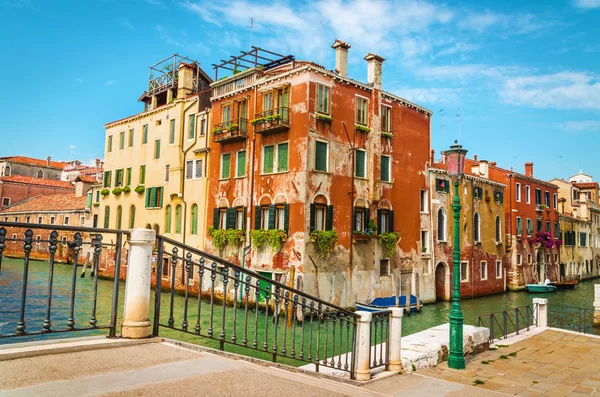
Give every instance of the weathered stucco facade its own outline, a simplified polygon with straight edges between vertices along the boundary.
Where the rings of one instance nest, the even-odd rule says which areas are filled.
[[[421,268],[419,199],[421,190],[427,190],[426,173],[430,143],[430,111],[381,90],[382,57],[370,54],[365,59],[369,70],[368,83],[361,83],[342,75],[346,65],[337,65],[338,74],[313,63],[291,60],[277,67],[250,69],[213,83],[212,106],[213,146],[210,153],[209,189],[212,193],[207,205],[213,228],[244,229],[244,244],[219,249],[207,242],[207,249],[235,262],[240,262],[258,272],[339,305],[351,306],[357,301],[367,302],[378,296],[389,296],[400,291],[404,296],[414,289],[416,270]],[[280,249],[273,249],[267,244],[260,247],[251,244],[251,230],[283,230],[285,234]],[[369,230],[369,218],[377,224],[379,233],[397,231],[401,238],[390,256]],[[321,254],[311,236],[312,231],[337,231],[338,238],[331,250]],[[336,51],[347,51],[350,46],[336,41]]]

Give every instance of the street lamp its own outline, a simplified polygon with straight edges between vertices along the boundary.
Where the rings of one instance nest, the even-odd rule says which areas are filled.
[[[465,369],[465,361],[463,353],[463,326],[464,318],[461,310],[460,301],[460,216],[461,206],[458,188],[460,179],[464,173],[465,159],[467,151],[455,140],[454,145],[451,145],[449,150],[445,152],[449,175],[454,179],[454,197],[452,206],[454,221],[453,263],[452,286],[452,304],[449,317],[450,327],[450,349],[448,363],[448,367],[454,369]]]

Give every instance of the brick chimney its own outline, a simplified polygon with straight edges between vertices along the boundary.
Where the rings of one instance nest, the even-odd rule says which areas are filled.
[[[101,167],[101,160],[97,158],[95,160],[95,167],[96,169],[100,169]]]
[[[473,158],[473,159],[476,163],[478,160],[478,156],[475,154]]]
[[[533,177],[533,167],[534,163],[532,162],[526,162],[525,165],[525,175],[529,177]]]
[[[337,39],[336,39],[332,46],[335,51],[336,60],[335,67],[336,71],[339,75],[343,77],[347,77],[348,73],[348,51],[351,47],[349,44]]]
[[[368,72],[368,84],[373,87],[378,89],[382,89],[382,64],[385,60],[385,58],[375,54],[370,53],[364,58],[367,62]]]
[[[51,161],[51,156],[47,156],[46,160],[46,164],[49,168]]]
[[[178,82],[177,93],[177,98],[181,99],[193,93],[193,85],[194,65],[181,62],[179,66]]]

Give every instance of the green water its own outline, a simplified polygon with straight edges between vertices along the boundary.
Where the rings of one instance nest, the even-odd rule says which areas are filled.
[[[530,304],[534,297],[548,298],[550,304],[592,308],[594,281],[581,282],[575,291],[561,291],[551,294],[529,294],[525,292],[514,292],[461,301],[466,324],[475,324],[477,316]],[[0,334],[13,334],[18,323],[23,260],[4,258],[0,278]],[[32,261],[30,265],[25,319],[28,332],[41,331],[45,314],[49,263]],[[261,350],[267,333],[267,352],[256,351],[239,346],[225,344],[225,350],[271,360],[272,338],[275,327],[272,315],[265,320],[265,311],[259,311],[257,319],[255,311],[249,310],[247,338],[250,347],[255,340]],[[68,316],[73,266],[57,264],[55,268],[52,313],[53,329],[65,329]],[[424,306],[421,312],[403,318],[403,335],[408,335],[447,322],[450,309],[449,301]],[[79,279],[80,266],[77,270],[76,304],[75,309],[76,327],[88,326],[92,303],[93,279],[89,276]],[[307,320],[304,331],[304,354],[307,358],[309,351],[314,359],[316,352],[317,340],[322,358],[327,338],[328,357],[332,354],[333,324],[330,320],[326,333],[323,326],[319,334],[316,325],[313,325],[313,342],[310,346],[310,326]],[[97,307],[98,325],[108,325],[113,291],[113,281],[99,280]],[[284,345],[284,333],[286,340],[287,355],[294,347],[297,357],[302,349],[301,342],[302,328],[298,325],[295,329],[297,338],[293,339],[294,327],[284,327],[285,319],[282,315],[278,321],[277,330],[278,334],[277,343],[279,351]],[[219,341],[160,327],[160,335],[166,337],[219,349]],[[244,336],[244,310],[227,307],[225,314],[226,340],[230,340],[235,316],[237,316],[237,344],[241,343]],[[336,325],[336,354],[346,351],[347,340],[351,343],[352,335],[347,333],[348,329],[345,322],[340,332],[339,321]],[[197,318],[197,300],[194,296],[188,300],[188,330],[193,333]],[[174,303],[175,327],[181,327],[183,318],[184,297],[175,294]],[[163,293],[161,300],[161,324],[167,324],[169,313],[170,293]],[[214,337],[218,339],[222,323],[222,309],[219,304],[213,311]],[[201,333],[206,335],[210,322],[208,302],[202,301]],[[73,334],[58,333],[27,337],[27,341],[37,339],[62,338]],[[106,334],[108,330],[76,331],[77,336]],[[119,311],[123,308],[124,284],[120,282]],[[21,337],[0,339],[0,344],[25,340]],[[298,361],[278,357],[278,361],[298,365]],[[122,320],[120,311],[118,323]]]

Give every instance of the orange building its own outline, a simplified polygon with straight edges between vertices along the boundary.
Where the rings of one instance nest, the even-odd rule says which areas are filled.
[[[365,58],[368,69],[367,84],[347,77],[348,44],[337,40],[333,45],[336,55],[336,72],[316,64],[256,49],[216,66],[217,76],[212,86],[212,142],[209,163],[209,198],[207,212],[212,218],[206,249],[301,290],[337,304],[347,306],[400,292],[404,295],[415,289],[414,270],[423,266],[420,248],[421,228],[420,200],[427,189],[427,172],[430,143],[430,111],[382,90],[382,57],[370,53]],[[218,72],[228,68],[234,75],[219,79]]]

